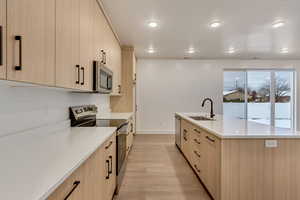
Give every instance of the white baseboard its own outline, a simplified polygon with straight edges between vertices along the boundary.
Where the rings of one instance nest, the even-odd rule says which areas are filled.
[[[175,131],[173,130],[138,130],[137,129],[136,134],[175,134]]]

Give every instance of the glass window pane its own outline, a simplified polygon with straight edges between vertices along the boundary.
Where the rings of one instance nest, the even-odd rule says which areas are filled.
[[[224,78],[223,99],[223,111],[224,115],[243,119],[245,118],[245,89],[244,91],[245,85],[245,71],[225,71],[224,74]]]
[[[279,71],[275,72],[275,125],[276,127],[287,128],[292,128],[292,102],[293,94],[292,96],[293,78],[293,72],[289,71]]]
[[[270,94],[271,88],[270,90],[271,84],[271,72],[267,71],[248,71],[247,74],[247,90],[248,100],[247,109],[248,113],[247,114],[248,120],[253,121],[264,124],[271,125],[271,109]]]

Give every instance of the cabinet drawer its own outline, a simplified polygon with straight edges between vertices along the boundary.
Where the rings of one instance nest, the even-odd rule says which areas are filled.
[[[116,134],[114,133],[109,139],[108,138],[104,144],[104,149],[105,153],[108,153],[113,151],[114,147],[116,144]]]
[[[55,200],[66,199],[68,196],[68,199],[73,200],[79,200],[84,198],[84,194],[83,190],[85,182],[85,179],[83,173],[83,168],[84,164],[76,170],[59,186],[47,199],[48,200]]]

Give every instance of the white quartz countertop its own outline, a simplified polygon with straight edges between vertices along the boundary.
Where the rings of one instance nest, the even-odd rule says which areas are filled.
[[[132,112],[126,113],[122,113],[110,112],[108,113],[98,113],[96,118],[98,119],[102,119],[106,120],[104,119],[111,120],[109,119],[115,120],[113,119],[120,120],[127,120],[134,115],[133,114]]]
[[[216,115],[215,120],[213,121],[198,121],[191,118],[188,116],[210,116],[206,113],[175,113],[175,115],[179,116],[197,126],[198,126],[220,138],[266,138],[266,139],[271,138],[300,138],[300,132],[289,129],[280,128],[276,128],[271,126],[236,118],[225,117],[222,115]]]
[[[0,138],[0,157],[1,161],[0,168],[0,191],[1,199],[10,200],[38,200],[45,199],[74,171],[114,133],[117,128],[109,127],[83,127],[81,128],[67,128],[53,132],[40,132],[36,131],[31,133],[22,133],[6,137]]]

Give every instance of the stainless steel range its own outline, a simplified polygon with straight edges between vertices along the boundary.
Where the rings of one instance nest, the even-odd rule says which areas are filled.
[[[126,144],[128,132],[128,121],[126,120],[99,120],[96,119],[97,112],[98,108],[94,105],[84,105],[80,106],[69,107],[71,124],[72,127],[117,127],[117,139],[116,137],[117,145],[116,155],[117,161],[116,173],[117,175],[117,184],[116,193],[118,193],[122,182],[126,167],[126,150],[127,144]]]

